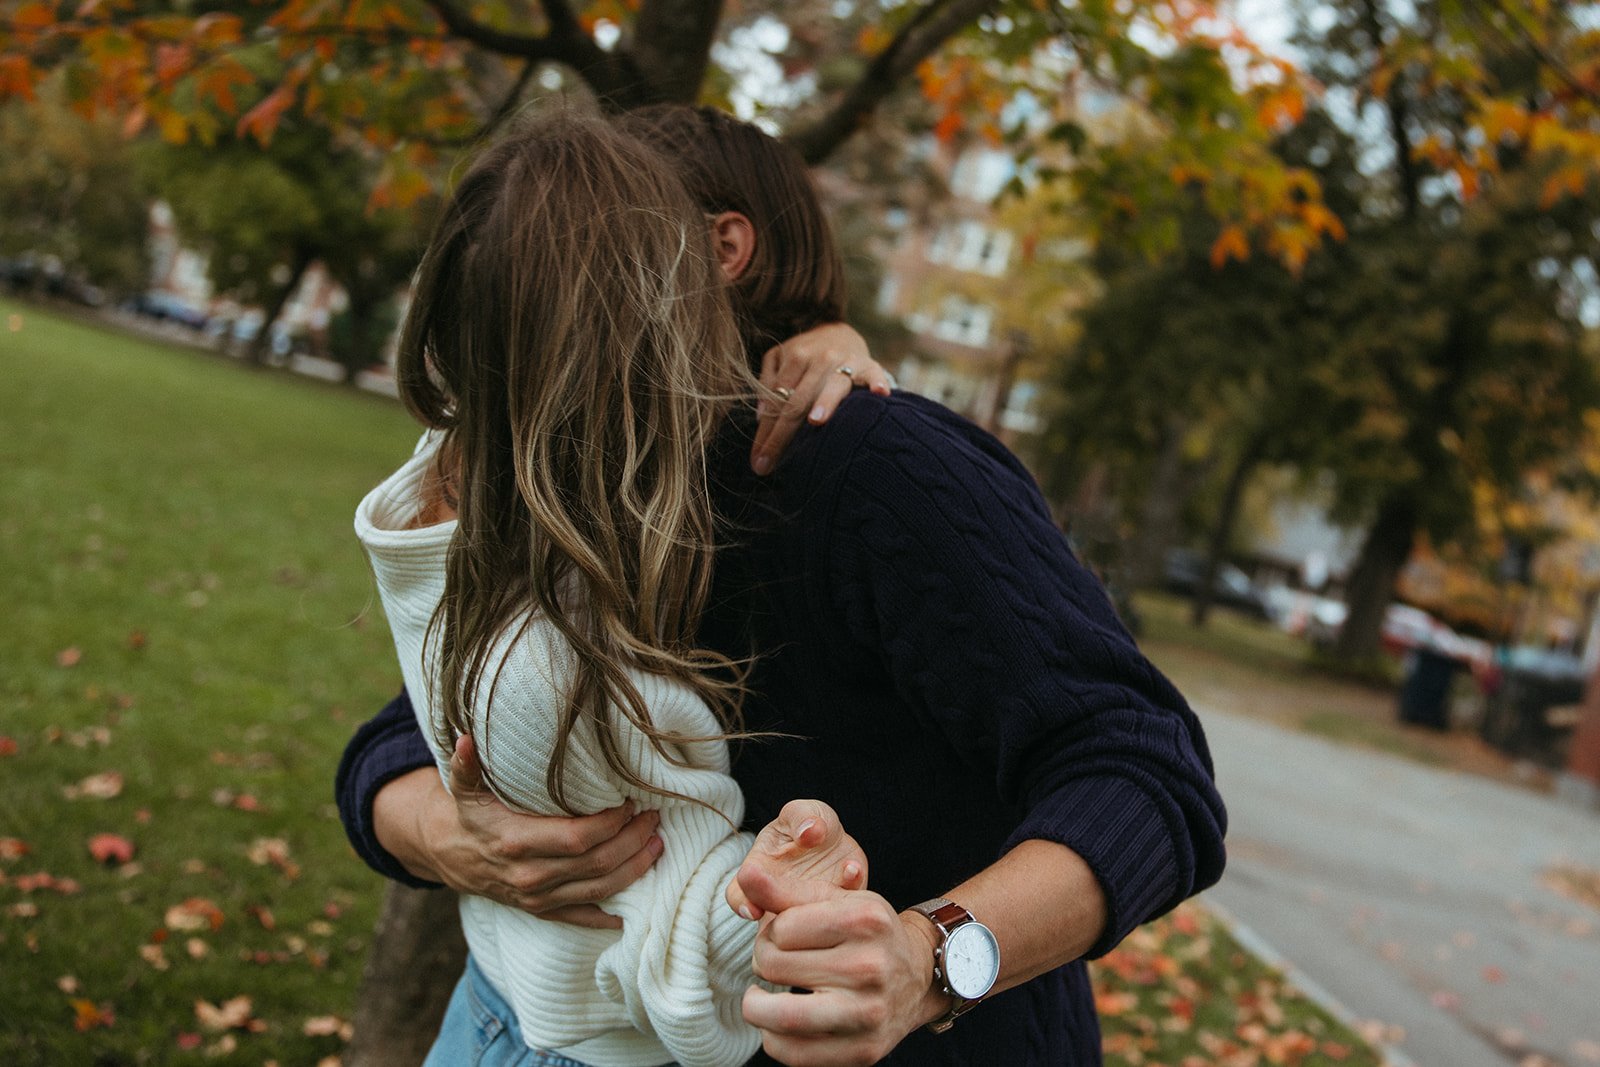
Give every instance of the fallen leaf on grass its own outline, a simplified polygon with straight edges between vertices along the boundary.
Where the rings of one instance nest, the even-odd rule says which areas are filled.
[[[300,868],[291,860],[289,846],[286,840],[279,838],[257,838],[247,848],[246,855],[251,862],[259,866],[273,865],[291,881],[299,876]]]
[[[346,1041],[350,1040],[353,1033],[352,1024],[334,1015],[307,1018],[302,1028],[303,1034],[308,1037],[337,1036]]]
[[[69,974],[59,977],[56,983],[57,987],[61,992],[70,996],[77,993],[79,989],[79,982],[75,976]]]
[[[127,638],[127,647],[131,650],[138,651],[146,647],[148,641],[146,633],[137,629],[130,632]]]
[[[63,787],[62,793],[65,798],[70,800],[79,798],[110,799],[117,797],[123,791],[124,779],[122,773],[109,771],[88,776],[74,785]]]
[[[88,851],[95,861],[102,864],[115,865],[129,863],[134,855],[134,844],[122,836],[111,833],[98,833],[90,837],[87,842]]]
[[[139,947],[139,955],[149,966],[158,971],[166,971],[171,966],[163,947],[158,944],[144,944]]]
[[[194,1013],[202,1028],[214,1032],[241,1029],[251,1032],[261,1032],[267,1028],[265,1021],[253,1017],[253,999],[247,995],[240,995],[229,999],[218,1005],[202,1000],[195,1001]]]
[[[74,1012],[74,1028],[81,1032],[98,1027],[111,1028],[115,1022],[115,1013],[109,1004],[98,1005],[86,999],[78,998],[71,1001]]]
[[[81,886],[76,880],[69,878],[56,878],[43,870],[30,875],[20,875],[14,878],[12,883],[20,892],[29,893],[39,890],[53,891],[63,895],[73,895],[81,891]]]
[[[185,949],[190,958],[198,960],[209,954],[211,948],[203,939],[192,937],[185,941]]]
[[[18,744],[12,737],[8,736],[0,735],[0,757],[5,757],[17,755],[18,750]]]
[[[170,930],[187,932],[208,929],[214,931],[220,928],[224,921],[223,912],[211,901],[205,898],[193,897],[169,908],[164,917],[165,924]]]
[[[73,646],[60,650],[55,657],[55,662],[58,667],[65,668],[70,668],[76,665],[81,661],[82,653],[78,647]]]
[[[15,918],[35,918],[39,913],[38,905],[31,901],[19,901],[7,907],[7,914]]]
[[[218,1058],[230,1055],[238,1049],[238,1039],[231,1033],[225,1033],[216,1041],[205,1048],[203,1054],[208,1058]]]
[[[195,1032],[181,1032],[177,1035],[176,1044],[180,1050],[189,1051],[199,1048],[203,1041],[202,1035]]]
[[[26,855],[31,851],[31,846],[21,839],[9,837],[0,837],[0,861],[14,860]]]

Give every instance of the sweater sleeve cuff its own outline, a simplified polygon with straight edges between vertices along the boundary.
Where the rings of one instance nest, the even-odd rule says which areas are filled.
[[[1187,893],[1167,814],[1136,781],[1120,777],[1092,777],[1070,780],[1039,800],[1006,844],[1007,851],[1026,839],[1042,839],[1066,846],[1086,862],[1104,892],[1107,914],[1104,929],[1084,957],[1097,958],[1112,950],[1133,929],[1174,906]]]
[[[373,806],[377,795],[391,780],[423,767],[435,767],[435,761],[419,731],[413,730],[390,730],[363,737],[359,731],[344,755],[336,779],[336,797],[347,836],[359,857],[373,870],[387,878],[413,888],[443,888],[443,884],[416,877],[382,846],[376,833]]]

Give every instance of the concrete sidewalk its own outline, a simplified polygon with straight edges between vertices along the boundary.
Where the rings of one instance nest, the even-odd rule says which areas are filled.
[[[1543,884],[1545,872],[1562,863],[1600,871],[1600,817],[1534,793],[1339,745],[1253,720],[1201,709],[1230,816],[1228,871],[1222,883],[1208,894],[1362,1019],[1385,1027],[1389,1042],[1422,1067],[1577,1067],[1600,1063],[1600,911],[1567,899]]]

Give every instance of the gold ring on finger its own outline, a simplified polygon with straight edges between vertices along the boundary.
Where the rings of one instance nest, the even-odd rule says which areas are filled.
[[[773,390],[782,401],[787,402],[793,397],[793,390],[787,387],[779,386]]]

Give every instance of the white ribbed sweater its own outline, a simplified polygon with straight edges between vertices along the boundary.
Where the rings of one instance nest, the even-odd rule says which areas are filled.
[[[565,760],[567,801],[585,814],[633,801],[660,811],[664,852],[649,873],[601,906],[624,920],[622,931],[595,931],[540,919],[481,897],[462,896],[461,916],[468,947],[490,982],[512,1005],[529,1047],[554,1050],[597,1067],[648,1067],[673,1060],[687,1067],[742,1064],[758,1050],[760,1035],[741,1019],[741,997],[751,981],[750,961],[756,925],[735,917],[723,900],[724,889],[752,844],[751,836],[731,831],[743,818],[743,797],[730,775],[727,745],[707,742],[682,748],[688,767],[673,765],[623,716],[617,715],[618,735],[633,770],[644,780],[706,803],[694,803],[633,790],[611,776],[589,730],[575,729]],[[356,514],[356,532],[370,557],[408,692],[447,784],[449,754],[437,746],[437,650],[423,638],[444,590],[445,556],[456,522],[407,529],[420,512],[422,479],[434,457],[435,443],[426,435],[411,460],[363,499]],[[508,634],[496,647],[486,679],[501,665],[498,684],[473,707],[474,736],[483,760],[509,806],[540,814],[561,814],[546,790],[546,771],[554,740],[555,713],[573,666],[569,647],[553,626],[536,617],[513,641]],[[632,673],[657,727],[691,736],[709,736],[720,729],[710,709],[687,688],[650,674]]]

